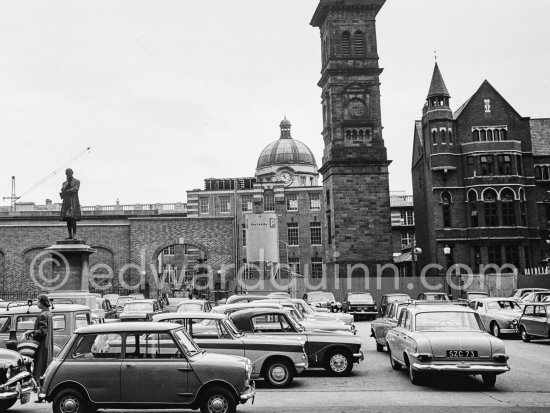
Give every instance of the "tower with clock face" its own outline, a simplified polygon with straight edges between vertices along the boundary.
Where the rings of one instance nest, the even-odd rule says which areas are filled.
[[[389,164],[382,134],[380,99],[380,88],[378,58],[375,24],[376,16],[386,0],[321,0],[311,21],[312,26],[319,27],[322,47],[322,65],[321,78],[318,84],[322,90],[322,101],[324,150],[321,169],[325,199],[325,230],[326,254],[327,275],[345,274],[347,265],[364,264],[368,266],[371,276],[377,264],[392,263],[392,247],[388,168]]]

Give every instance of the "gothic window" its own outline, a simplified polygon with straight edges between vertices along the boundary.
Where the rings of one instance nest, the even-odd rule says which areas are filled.
[[[443,225],[446,229],[447,228],[451,227],[451,203],[452,201],[451,196],[449,192],[443,192],[441,196],[442,209],[443,215]]]
[[[484,207],[485,211],[485,226],[494,227],[498,226],[497,203],[496,204],[497,197],[496,192],[491,189],[486,189],[483,194]]]
[[[480,136],[479,129],[478,131],[477,129],[473,131],[473,139],[474,141],[478,141],[480,140]]]
[[[500,139],[503,140],[507,140],[507,133],[506,129],[501,129],[500,132]]]
[[[523,168],[522,159],[521,155],[517,155],[516,158],[517,174],[520,176],[524,175],[523,174]]]
[[[446,136],[445,129],[441,129],[440,132],[441,142],[442,144],[446,144]]]
[[[453,134],[452,130],[449,130],[448,132],[449,144],[453,144]]]
[[[482,131],[481,129],[480,136],[480,140],[482,141],[486,141],[487,139],[487,134],[485,129],[483,129]]]
[[[519,206],[520,204],[520,212],[521,226],[527,226],[526,211],[526,205],[525,200],[526,202],[525,192],[523,188],[520,188],[519,193],[519,197],[520,201]]]
[[[354,34],[354,54],[357,56],[362,56],[364,53],[364,35],[362,31],[356,31]]]
[[[345,57],[349,57],[351,54],[350,32],[346,31],[345,30],[342,34],[342,39],[341,43],[342,47],[342,55]]]
[[[358,134],[359,140],[363,140],[364,138],[364,132],[363,130],[359,130],[359,136]]]
[[[545,165],[543,166],[542,167],[542,179],[545,180],[550,180],[549,167]]]
[[[357,130],[353,130],[353,140],[357,140],[358,135],[357,134]]]
[[[437,135],[436,130],[432,130],[432,144],[435,145],[437,144]]]
[[[493,129],[493,137],[495,141],[501,140],[500,139],[500,131],[499,129],[495,129],[494,131]]]
[[[487,131],[487,139],[488,141],[492,141],[493,139],[493,130],[489,129]]]
[[[470,226],[473,227],[478,227],[479,223],[478,216],[477,192],[473,189],[468,192],[468,200],[470,212]]]
[[[346,130],[345,134],[345,138],[346,140],[350,140],[351,138],[351,132],[350,130]]]
[[[514,208],[515,203],[514,194],[512,190],[506,188],[506,189],[502,190],[501,195],[502,226],[516,226],[515,211],[515,206]]]

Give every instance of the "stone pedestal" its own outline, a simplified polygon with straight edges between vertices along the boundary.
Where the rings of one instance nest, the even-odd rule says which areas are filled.
[[[96,251],[81,240],[62,240],[44,250],[51,252],[53,258],[58,264],[52,263],[52,277],[57,280],[51,287],[54,292],[67,294],[65,293],[72,292],[89,293],[89,256]]]

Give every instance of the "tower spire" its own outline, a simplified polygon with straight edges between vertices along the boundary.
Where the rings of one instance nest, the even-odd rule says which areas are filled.
[[[450,98],[450,95],[447,89],[436,60],[434,67],[434,69],[430,86],[427,98],[436,97],[445,97]]]

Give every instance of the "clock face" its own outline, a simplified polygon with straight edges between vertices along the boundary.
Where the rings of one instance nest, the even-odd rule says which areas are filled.
[[[286,171],[284,172],[282,172],[279,176],[279,180],[283,182],[285,185],[289,185],[292,182],[293,178],[292,174],[290,172]]]

